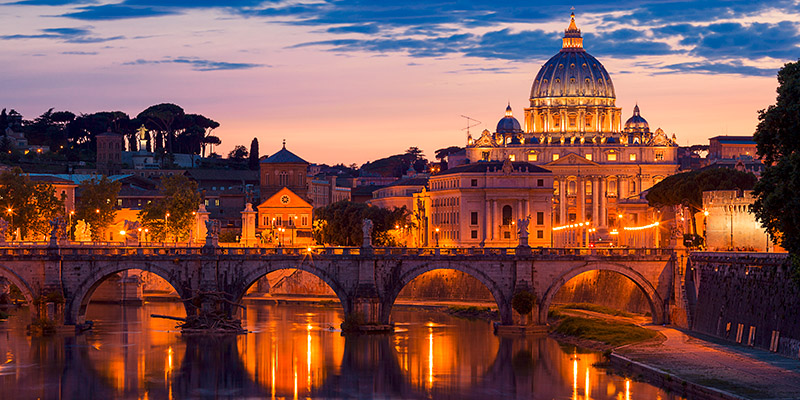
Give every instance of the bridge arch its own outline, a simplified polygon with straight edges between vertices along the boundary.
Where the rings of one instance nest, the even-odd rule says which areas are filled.
[[[654,324],[661,324],[666,322],[665,316],[664,301],[653,286],[643,275],[631,268],[624,265],[613,263],[589,263],[573,268],[567,271],[554,280],[545,291],[540,302],[539,315],[539,323],[546,324],[548,311],[553,299],[558,291],[562,287],[570,280],[580,274],[591,271],[612,271],[618,273],[632,281],[644,294],[651,308],[652,320]]]
[[[71,296],[66,295],[67,301],[65,305],[65,324],[74,324],[83,323],[85,318],[86,312],[93,293],[107,278],[114,274],[128,270],[140,270],[156,274],[170,284],[176,291],[182,300],[188,297],[187,289],[177,278],[174,274],[174,269],[162,267],[160,263],[122,262],[109,262],[103,264],[93,273],[88,276],[70,290]],[[188,316],[190,311],[185,302],[184,305]]]
[[[425,263],[402,269],[399,277],[387,288],[387,292],[381,308],[381,321],[385,323],[389,322],[391,311],[396,300],[401,291],[413,280],[424,273],[436,270],[456,270],[467,274],[481,282],[489,291],[497,304],[502,324],[513,324],[513,317],[510,305],[510,296],[505,293],[497,282],[490,277],[485,272],[466,263],[448,262],[442,263]]]
[[[30,286],[25,280],[25,279],[12,270],[0,265],[0,278],[4,278],[19,288],[25,298],[26,302],[30,305],[34,304],[33,303],[34,297],[34,291]],[[32,309],[36,307],[31,307]]]
[[[304,260],[299,262],[295,261],[259,262],[245,273],[239,284],[234,288],[233,295],[233,301],[240,304],[247,291],[256,281],[270,273],[281,270],[290,269],[297,269],[311,274],[319,278],[329,286],[339,299],[344,311],[345,315],[349,314],[352,308],[352,302],[347,292],[341,284],[325,269],[313,264],[312,261]]]

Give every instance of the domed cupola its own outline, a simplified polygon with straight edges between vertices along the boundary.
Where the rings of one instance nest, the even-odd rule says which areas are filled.
[[[572,14],[568,27],[564,32],[561,49],[541,67],[533,82],[530,94],[530,107],[525,109],[525,125],[527,133],[543,134],[547,136],[554,134],[588,134],[592,136],[598,136],[601,144],[605,137],[621,132],[621,109],[615,106],[615,90],[610,76],[603,64],[585,50],[583,46],[583,39]]]
[[[640,110],[637,103],[634,108],[633,114],[626,122],[623,130],[624,134],[627,134],[628,143],[635,144],[644,144],[649,140],[651,136],[648,123],[640,114]]]
[[[535,105],[534,100],[538,98],[559,97],[575,97],[582,96],[615,99],[615,93],[612,81],[607,71],[599,61],[584,50],[581,32],[577,27],[572,13],[569,26],[565,31],[562,41],[562,49],[542,66],[534,81],[531,92],[531,106]]]
[[[504,117],[498,122],[496,130],[497,133],[509,134],[522,133],[521,126],[517,119],[513,117],[512,109],[509,104],[506,109]]]
[[[629,133],[649,133],[649,125],[647,121],[640,115],[640,110],[638,104],[634,106],[633,114],[626,122],[624,126],[624,132]]]

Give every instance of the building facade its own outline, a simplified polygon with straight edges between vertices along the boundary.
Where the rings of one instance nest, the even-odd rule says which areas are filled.
[[[546,247],[551,245],[551,202],[553,190],[553,177],[550,171],[526,162],[512,162],[508,158],[504,161],[484,162],[468,164],[452,168],[430,177],[427,189],[414,194],[413,213],[418,231],[416,241],[421,246],[462,247],[515,247],[519,241],[519,219],[528,219],[528,242],[531,247]]]
[[[615,105],[616,97],[611,77],[599,61],[584,50],[583,41],[573,15],[562,42],[562,49],[542,66],[533,83],[529,100],[530,106],[525,109],[525,126],[520,126],[509,105],[495,132],[484,130],[479,138],[468,137],[466,153],[469,163],[496,162],[508,159],[513,162],[527,162],[553,172],[553,223],[558,227],[588,222],[602,236],[618,228],[621,219],[628,220],[630,225],[646,225],[654,222],[641,193],[678,170],[676,136],[668,137],[661,128],[652,133],[637,104],[627,122],[622,124],[622,110]]]

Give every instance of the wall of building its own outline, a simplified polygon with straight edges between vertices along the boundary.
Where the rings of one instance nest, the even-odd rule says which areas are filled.
[[[692,330],[734,342],[770,350],[792,358],[800,358],[800,282],[791,278],[788,265],[784,263],[785,257],[774,263],[766,263],[759,259],[765,257],[781,257],[774,255],[756,255],[751,252],[745,262],[732,263],[722,259],[718,262],[711,261],[699,262],[693,258],[687,271],[687,287],[690,310],[690,325]],[[736,258],[742,259],[741,252]]]
[[[707,248],[713,251],[722,251],[732,249],[751,251],[763,251],[771,246],[768,235],[756,220],[754,215],[749,212],[749,207],[754,201],[754,197],[748,192],[739,193],[735,190],[721,190],[703,192],[703,209],[708,212],[708,216],[698,212],[697,219],[705,219],[705,229]],[[703,226],[698,223],[698,234]]]

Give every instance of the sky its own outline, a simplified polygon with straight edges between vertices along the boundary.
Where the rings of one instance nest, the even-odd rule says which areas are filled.
[[[606,66],[615,87],[617,102],[627,119],[636,103],[654,131],[659,126],[669,135],[676,134],[680,145],[705,144],[715,135],[752,135],[759,111],[775,102],[776,74],[781,65],[800,58],[800,1],[675,1],[671,0],[538,2],[529,1],[399,0],[193,0],[25,0],[0,2],[0,108],[15,109],[29,120],[52,108],[80,113],[121,110],[133,116],[151,105],[168,102],[220,122],[215,134],[224,142],[214,151],[223,154],[258,137],[261,156],[275,153],[286,138],[288,149],[312,163],[358,164],[418,147],[431,159],[436,149],[466,144],[466,116],[481,122],[469,130],[475,137],[484,129],[493,130],[509,103],[520,120],[528,103],[532,81],[542,64],[559,51],[572,7],[584,38],[584,48]]]

